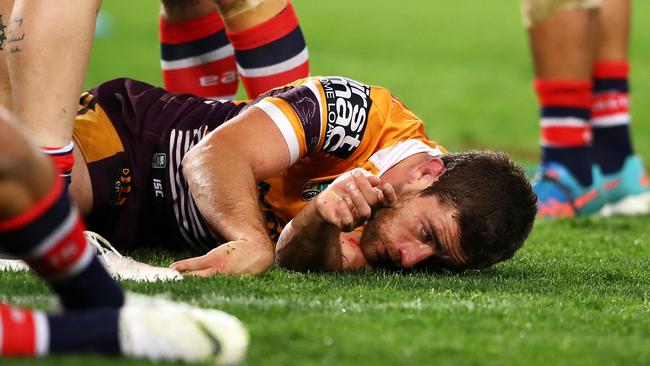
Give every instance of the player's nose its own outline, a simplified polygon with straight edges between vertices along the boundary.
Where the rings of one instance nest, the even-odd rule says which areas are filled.
[[[432,246],[419,243],[405,243],[404,245],[400,246],[401,264],[403,268],[411,268],[421,261],[430,257],[434,254],[434,250]]]

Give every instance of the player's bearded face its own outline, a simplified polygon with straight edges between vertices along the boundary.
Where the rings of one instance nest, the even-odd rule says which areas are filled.
[[[434,269],[462,265],[466,259],[460,243],[460,233],[456,219],[457,210],[443,203],[436,196],[421,196],[419,192],[409,192],[398,196],[398,201],[395,207],[381,209],[375,213],[375,217],[366,224],[360,243],[360,247],[369,266],[393,269],[398,268],[415,268],[424,267]]]
[[[386,244],[389,240],[389,224],[396,215],[397,208],[386,208],[378,211],[375,215],[365,226],[360,242],[360,246],[366,260],[374,268],[380,267],[397,268],[398,266],[392,261],[386,248]]]
[[[400,229],[400,219],[408,210],[408,204],[417,199],[417,194],[413,193],[398,192],[398,201],[394,208],[386,208],[378,210],[374,216],[365,226],[360,243],[361,249],[367,262],[374,268],[396,269],[401,268],[400,259],[400,255],[394,244],[395,237]]]

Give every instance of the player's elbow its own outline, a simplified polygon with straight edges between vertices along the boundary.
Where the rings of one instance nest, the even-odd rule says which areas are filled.
[[[188,150],[181,160],[181,165],[184,176],[191,180],[193,176],[200,172],[202,168],[200,167],[205,167],[210,161],[209,157],[216,155],[214,144],[204,139]]]

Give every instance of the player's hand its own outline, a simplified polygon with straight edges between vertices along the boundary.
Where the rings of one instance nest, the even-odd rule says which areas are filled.
[[[184,274],[206,277],[217,274],[263,274],[271,267],[274,261],[274,251],[272,243],[268,242],[264,243],[260,243],[251,241],[242,240],[238,241],[233,241],[223,244],[204,255],[175,262],[170,267]]]
[[[345,232],[353,231],[356,227],[366,224],[374,210],[385,207],[392,207],[396,201],[396,195],[392,185],[386,183],[382,185],[380,179],[374,175],[365,175],[356,169],[348,178],[333,184],[316,197],[316,210],[323,219]]]

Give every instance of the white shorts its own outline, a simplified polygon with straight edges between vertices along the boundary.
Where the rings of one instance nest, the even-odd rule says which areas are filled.
[[[601,6],[602,0],[522,0],[522,14],[524,26],[529,29],[535,23],[543,20],[557,12],[563,10],[586,9],[598,8]]]

